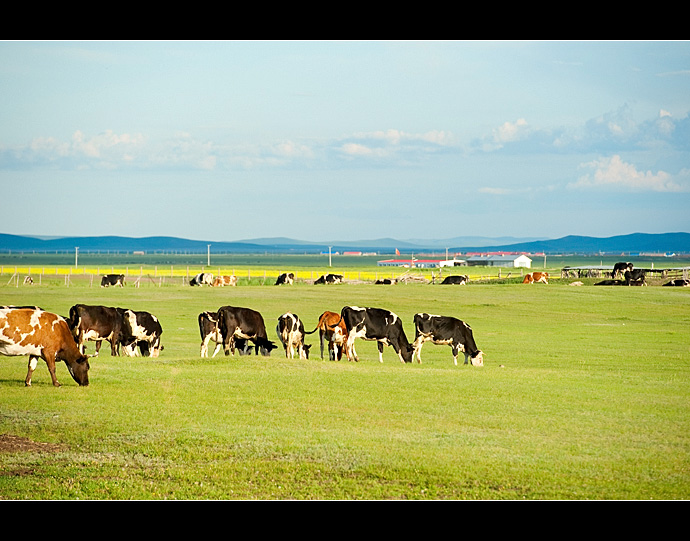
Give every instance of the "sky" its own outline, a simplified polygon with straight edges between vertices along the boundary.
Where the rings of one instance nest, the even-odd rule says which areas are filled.
[[[605,237],[635,233],[690,232],[690,41],[0,41],[0,197],[3,219],[0,234],[70,236],[167,236],[222,242],[277,236],[319,242],[377,239],[443,239],[461,236],[555,238],[571,235]]]

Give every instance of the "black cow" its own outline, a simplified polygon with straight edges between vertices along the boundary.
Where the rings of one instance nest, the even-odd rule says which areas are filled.
[[[414,352],[418,362],[421,363],[421,350],[424,342],[431,341],[435,344],[451,346],[455,366],[457,366],[457,357],[459,352],[463,352],[465,357],[464,365],[471,361],[472,366],[483,366],[483,352],[478,349],[474,339],[472,330],[468,324],[454,317],[431,315],[424,313],[418,313],[414,315],[415,339],[413,344]]]
[[[332,284],[341,283],[343,279],[343,275],[331,274],[323,275],[313,283],[316,284]]]
[[[632,270],[626,270],[624,274],[626,285],[646,285],[646,281],[645,272],[643,269],[636,269]]]
[[[102,277],[101,283],[101,287],[118,286],[123,287],[125,282],[125,274],[107,274]]]
[[[296,349],[300,359],[308,359],[311,346],[304,343],[305,334],[304,325],[297,315],[288,312],[282,315],[278,319],[278,323],[276,329],[279,338],[283,345],[287,358],[294,358],[294,354]]]
[[[218,324],[223,341],[225,355],[234,354],[235,350],[237,346],[236,341],[238,339],[249,340],[254,343],[255,355],[260,353],[265,356],[269,356],[271,351],[277,347],[272,341],[268,340],[264,320],[260,313],[251,309],[238,307],[224,306],[218,309]]]
[[[213,273],[200,273],[190,280],[190,286],[201,286],[205,284],[211,286],[212,286],[213,282]]]
[[[278,276],[275,285],[280,285],[285,284],[292,285],[294,281],[294,274],[292,273],[283,273]]]
[[[345,306],[341,311],[341,316],[338,324],[330,326],[334,327],[344,320],[348,333],[346,352],[350,361],[359,361],[354,346],[354,339],[359,338],[369,341],[377,341],[380,362],[383,362],[382,354],[384,344],[392,346],[402,362],[412,362],[413,349],[406,336],[400,318],[391,311],[378,308],[362,308],[354,306]]]
[[[125,354],[131,357],[138,356],[137,347],[142,356],[153,357],[158,357],[163,349],[161,342],[162,326],[156,317],[148,312],[131,310],[118,308],[118,311],[122,318],[123,324],[123,330],[121,340],[122,346]]]
[[[624,271],[628,270],[632,271],[633,267],[633,264],[629,262],[619,262],[614,265],[614,267],[610,278],[615,279],[618,274],[624,275]]]
[[[469,276],[465,275],[452,275],[444,278],[444,280],[440,283],[443,285],[465,285],[469,280]]]
[[[598,286],[620,286],[627,285],[625,281],[619,280],[604,280],[593,285]]]
[[[70,307],[68,323],[77,344],[81,352],[85,354],[85,341],[95,341],[95,356],[98,356],[102,341],[106,340],[111,344],[111,356],[118,356],[123,332],[123,318],[116,308],[94,305],[78,304]]]
[[[665,286],[686,287],[690,287],[690,280],[680,279],[674,279],[662,285]]]

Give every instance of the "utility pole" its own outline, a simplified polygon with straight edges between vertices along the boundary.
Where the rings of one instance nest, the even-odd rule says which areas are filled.
[[[78,268],[78,253],[79,247],[75,247],[75,268]]]
[[[329,246],[329,267],[333,266],[332,265],[331,252],[331,248],[333,247]]]
[[[210,244],[208,244],[207,247],[207,266],[211,267],[210,266]]]

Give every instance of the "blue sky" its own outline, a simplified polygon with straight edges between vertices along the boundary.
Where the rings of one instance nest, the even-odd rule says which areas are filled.
[[[36,235],[117,235],[141,237],[163,235],[210,241],[227,241],[280,236],[313,241],[377,239],[432,239],[465,236],[561,237],[566,235],[611,236],[637,232],[656,233],[690,230],[690,41],[637,42],[283,41],[48,42],[0,41],[0,182],[4,233]]]

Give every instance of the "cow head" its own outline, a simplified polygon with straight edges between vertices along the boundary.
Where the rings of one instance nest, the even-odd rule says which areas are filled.
[[[303,344],[303,349],[306,360],[307,358],[308,360],[310,351],[312,345],[310,344]]]
[[[402,358],[405,363],[412,363],[413,359],[414,348],[412,344],[407,343],[402,346],[400,352]]]
[[[76,383],[81,386],[89,386],[88,372],[90,368],[87,355],[80,355],[76,360],[68,361],[70,360],[65,360],[68,370]]]
[[[485,365],[484,364],[483,357],[483,353],[482,351],[478,351],[478,353],[473,357],[471,357],[471,362],[472,366],[477,366],[477,367]]]

